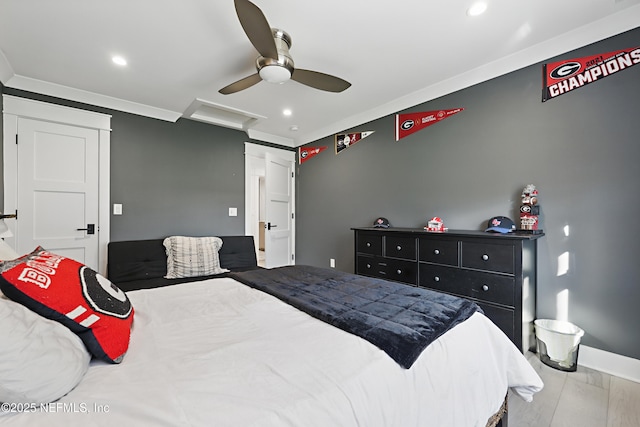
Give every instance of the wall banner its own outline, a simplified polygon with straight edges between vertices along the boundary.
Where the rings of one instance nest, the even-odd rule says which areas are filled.
[[[418,131],[441,121],[459,112],[464,110],[464,108],[455,108],[457,109],[431,111],[418,113],[396,114],[396,141]]]
[[[300,147],[298,152],[299,164],[301,164],[305,162],[321,152],[327,149],[329,147],[325,146],[321,146],[323,147]]]
[[[375,132],[376,131],[367,131],[363,132],[344,134],[335,134],[335,148],[336,154],[351,146]]]
[[[640,63],[640,47],[624,50],[620,50],[603,54],[545,64],[543,66],[543,83],[542,102],[556,97],[597,81]]]

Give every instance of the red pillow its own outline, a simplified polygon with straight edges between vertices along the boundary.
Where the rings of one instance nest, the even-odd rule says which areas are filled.
[[[82,340],[87,348],[94,356],[112,363],[120,363],[128,348],[134,311],[126,294],[97,272],[76,261],[49,252],[39,247],[30,254],[12,262],[3,263],[0,267],[0,288],[6,296],[48,319],[60,322],[78,335]]]

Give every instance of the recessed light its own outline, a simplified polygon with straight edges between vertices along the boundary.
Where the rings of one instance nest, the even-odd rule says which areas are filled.
[[[112,59],[113,62],[118,65],[122,66],[126,66],[127,64],[127,63],[126,59],[121,56],[113,56]]]
[[[292,115],[292,111],[290,109],[287,109],[283,110],[283,115],[287,116],[291,116]]]
[[[476,16],[480,15],[486,11],[487,9],[487,4],[484,2],[475,2],[467,11],[467,15],[472,16]]]

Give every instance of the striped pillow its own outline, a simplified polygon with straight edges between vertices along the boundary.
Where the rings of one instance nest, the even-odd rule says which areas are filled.
[[[220,267],[220,264],[218,252],[223,243],[221,238],[215,237],[197,237],[171,236],[164,239],[163,243],[167,254],[167,273],[165,278],[171,279],[176,278],[193,277],[213,275],[230,271]]]

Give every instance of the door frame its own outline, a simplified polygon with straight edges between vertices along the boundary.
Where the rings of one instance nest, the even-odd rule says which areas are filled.
[[[259,213],[259,206],[256,202],[258,199],[258,186],[255,179],[256,176],[265,176],[266,163],[265,156],[267,152],[284,159],[293,163],[292,170],[295,170],[296,152],[276,148],[247,142],[245,143],[245,235],[250,235],[254,237],[257,252],[258,248],[258,242],[257,225],[253,224],[258,221]],[[294,257],[291,264],[295,264],[295,240],[296,234],[295,201],[295,171],[292,181],[292,188],[291,213],[292,217],[291,236],[291,251]]]
[[[27,118],[94,129],[98,130],[99,157],[98,234],[98,257],[99,273],[106,277],[107,265],[107,246],[110,236],[110,147],[111,115],[87,111],[69,107],[3,94],[3,145],[4,213],[14,213],[17,208],[17,180],[18,150],[15,142],[18,132],[18,118]],[[9,245],[15,246],[16,231],[15,220],[6,219],[6,224],[14,236],[5,238]]]

